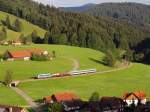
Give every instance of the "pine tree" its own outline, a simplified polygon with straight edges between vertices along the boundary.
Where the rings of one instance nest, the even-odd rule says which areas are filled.
[[[11,28],[11,24],[9,16],[7,16],[5,22],[6,26],[10,29]]]
[[[46,32],[44,38],[44,44],[49,44],[49,40],[50,32]]]
[[[73,33],[70,38],[69,41],[71,45],[78,45],[78,40],[77,42],[78,37],[76,33]]]
[[[32,41],[32,42],[36,43],[37,39],[38,39],[38,35],[36,30],[34,30],[31,35]]]
[[[7,31],[5,27],[4,26],[0,32],[0,41],[5,40],[7,37]]]
[[[22,30],[22,24],[20,20],[18,19],[16,19],[13,26],[13,30],[18,31],[16,32],[21,32]]]
[[[9,86],[9,85],[12,81],[12,71],[8,70],[7,69],[4,80],[4,84],[7,86]]]
[[[114,67],[116,63],[116,61],[115,57],[111,51],[109,49],[106,53],[106,55],[103,61],[104,61],[105,64],[109,66]]]

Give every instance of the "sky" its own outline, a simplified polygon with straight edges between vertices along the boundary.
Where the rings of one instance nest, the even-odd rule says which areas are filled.
[[[107,2],[134,2],[146,4],[150,5],[150,0],[33,0],[39,2],[46,4],[52,5],[52,4],[57,7],[70,7],[79,6],[89,3],[96,3],[97,4]]]

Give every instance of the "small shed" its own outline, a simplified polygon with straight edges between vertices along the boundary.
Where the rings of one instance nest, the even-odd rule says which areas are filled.
[[[21,82],[19,81],[13,81],[10,83],[10,87],[15,87]]]

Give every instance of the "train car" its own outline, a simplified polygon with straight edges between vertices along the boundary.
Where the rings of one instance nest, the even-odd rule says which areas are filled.
[[[52,77],[60,77],[60,73],[54,73],[56,74],[52,74]]]
[[[80,75],[85,74],[94,73],[98,70],[94,69],[86,69],[88,70],[83,70],[71,71],[70,74],[73,75]]]
[[[55,73],[57,74],[53,74],[52,77],[60,77],[71,76],[71,74],[69,73]]]
[[[88,72],[90,73],[94,73],[98,71],[95,69],[89,69]]]
[[[71,71],[70,74],[73,75],[80,75],[80,72],[78,71]]]
[[[49,73],[47,74],[41,74],[37,75],[37,77],[35,78],[40,79],[51,78],[53,76]]]

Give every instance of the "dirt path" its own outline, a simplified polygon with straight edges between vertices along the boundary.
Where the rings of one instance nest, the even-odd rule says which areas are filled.
[[[126,69],[132,67],[133,64],[131,62],[129,65],[125,65],[121,67],[114,69],[105,71],[101,71],[94,73],[93,73],[90,75],[95,74],[102,74],[107,73],[114,72]]]
[[[31,106],[32,109],[36,112],[42,112],[42,111],[39,107],[41,106],[39,104],[35,103],[33,99],[26,94],[25,92],[20,89],[16,87],[11,87],[12,89],[13,90],[19,95],[27,102],[29,106]]]
[[[70,58],[70,59],[73,63],[73,69],[71,70],[77,70],[80,66],[79,62],[75,59],[74,58]]]

